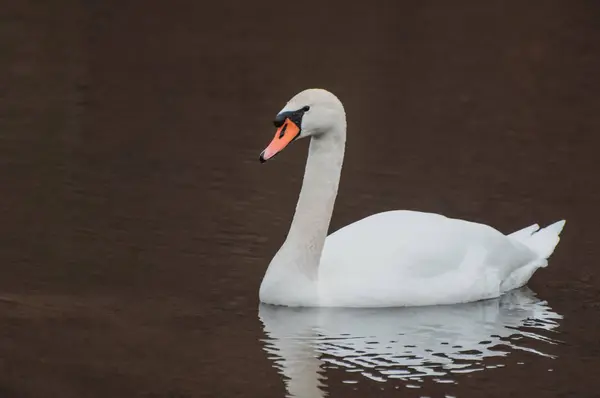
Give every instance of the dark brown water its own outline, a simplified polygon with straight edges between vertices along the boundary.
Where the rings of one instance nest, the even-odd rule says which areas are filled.
[[[591,397],[600,395],[600,278],[598,152],[600,141],[600,5],[594,1],[447,1],[366,3],[332,2],[233,2],[25,0],[2,5],[0,13],[0,226],[0,397],[280,397],[284,396],[379,397],[445,396],[468,397]],[[566,217],[567,227],[549,267],[536,273],[526,290],[498,300],[458,307],[361,312],[276,311],[258,306],[257,292],[263,273],[286,233],[300,186],[307,142],[297,143],[274,161],[261,166],[256,158],[273,134],[271,119],[294,93],[311,86],[329,88],[343,100],[348,113],[348,147],[332,230],[375,212],[401,208],[431,211],[490,224],[505,232]]]

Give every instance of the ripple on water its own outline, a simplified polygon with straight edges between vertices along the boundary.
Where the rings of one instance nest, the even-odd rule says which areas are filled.
[[[443,384],[453,384],[462,374],[496,369],[503,366],[511,352],[524,351],[540,356],[553,358],[549,352],[556,340],[551,337],[563,317],[551,310],[547,303],[538,299],[531,290],[524,288],[496,299],[459,305],[413,308],[409,311],[403,308],[369,309],[297,309],[261,305],[259,313],[266,335],[264,348],[286,379],[289,395],[302,396],[302,389],[324,385],[326,371],[336,369],[381,383],[392,380],[405,381],[408,388],[419,388],[418,383],[428,380]],[[357,379],[343,381],[348,384],[357,384]],[[537,342],[536,348],[529,346]]]

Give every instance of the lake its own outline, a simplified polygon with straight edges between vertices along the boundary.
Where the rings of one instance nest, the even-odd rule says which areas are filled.
[[[52,5],[24,0],[2,8],[0,68],[0,175],[4,189],[0,199],[0,395],[4,397],[456,397],[597,397],[600,383],[593,370],[600,368],[599,186],[600,104],[600,6],[592,2],[386,2],[378,4],[310,1],[287,5],[272,1],[238,3],[95,1],[60,0]],[[264,166],[257,158],[274,134],[272,119],[292,95],[307,87],[325,87],[340,96],[348,115],[347,151],[331,231],[376,212],[397,209],[421,210],[486,223],[507,234],[536,222],[544,225],[565,218],[568,222],[548,267],[536,272],[527,287],[497,299],[453,306],[370,310],[277,308],[259,304],[258,288],[269,261],[283,241],[293,213],[302,177],[308,142],[301,141]]]

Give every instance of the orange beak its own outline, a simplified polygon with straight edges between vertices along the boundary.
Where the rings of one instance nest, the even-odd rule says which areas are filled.
[[[273,157],[282,150],[299,135],[300,129],[297,125],[288,118],[287,118],[281,127],[278,128],[273,139],[266,149],[261,153],[260,158],[261,164]]]

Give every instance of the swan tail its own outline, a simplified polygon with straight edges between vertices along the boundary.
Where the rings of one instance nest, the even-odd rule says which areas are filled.
[[[554,251],[560,240],[560,234],[563,229],[566,222],[565,220],[561,220],[550,225],[542,229],[536,224],[515,232],[508,236],[522,243],[538,254],[540,259],[547,259]]]

